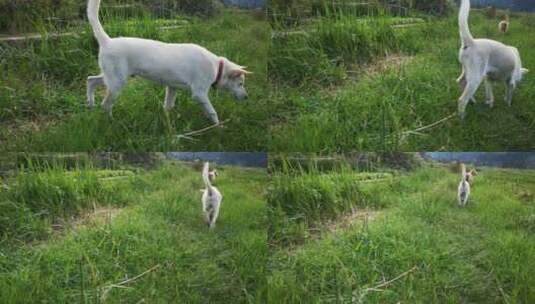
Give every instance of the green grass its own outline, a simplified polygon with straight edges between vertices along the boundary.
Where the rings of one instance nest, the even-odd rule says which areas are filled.
[[[359,173],[353,174],[349,168],[341,168],[341,173],[337,175],[325,174],[317,170],[310,170],[306,172],[302,172],[297,176],[288,173],[275,177],[272,182],[274,190],[270,192],[269,200],[272,207],[281,209],[288,216],[302,217],[308,221],[318,220],[324,218],[331,218],[346,212],[356,205],[365,206],[365,196],[360,189],[358,182],[379,180],[392,178],[391,174],[385,173]]]
[[[216,184],[224,196],[217,227],[210,232],[202,220],[200,199],[202,184],[198,168],[179,163],[165,162],[159,166],[149,170],[130,168],[103,171],[96,168],[85,167],[66,171],[56,167],[35,172],[21,173],[6,180],[8,190],[0,193],[1,201],[26,208],[22,218],[8,215],[9,221],[3,221],[5,213],[11,207],[1,206],[0,225],[18,221],[37,224],[33,228],[22,222],[8,233],[2,227],[0,237],[0,287],[3,303],[22,303],[35,300],[58,303],[69,302],[106,303],[169,302],[198,303],[254,303],[265,297],[265,267],[267,259],[265,204],[263,198],[267,175],[264,170],[224,166],[218,167],[220,176]],[[109,287],[150,269],[151,271],[122,286]],[[101,188],[116,184],[114,190],[104,195]],[[98,214],[98,210],[112,210],[114,217]],[[43,230],[41,234],[32,236],[23,232]],[[80,182],[80,178],[90,176],[89,181]],[[127,176],[123,179],[108,179],[117,176]],[[51,229],[62,223],[62,229]]]
[[[529,303],[535,301],[535,293],[532,287],[535,283],[535,239],[533,233],[535,209],[533,194],[535,187],[535,171],[482,168],[475,181],[467,208],[459,208],[455,199],[459,175],[444,167],[425,165],[419,169],[401,174],[393,179],[381,182],[363,183],[360,187],[366,196],[375,215],[366,221],[357,218],[349,225],[332,231],[319,224],[301,227],[308,235],[295,233],[296,229],[289,224],[284,231],[271,228],[279,239],[272,241],[268,281],[269,301],[273,303],[320,303],[329,302],[395,303],[399,302],[418,303]],[[379,290],[366,290],[402,275]],[[350,173],[335,170],[327,174],[339,178]],[[310,183],[311,188],[320,188],[321,184]],[[285,174],[274,173],[275,180]],[[300,201],[284,203],[300,205]],[[271,191],[280,191],[276,185]],[[297,175],[295,183],[303,177]],[[290,222],[291,217],[281,219]],[[324,228],[318,234],[317,227]],[[287,242],[279,242],[283,237]],[[271,202],[268,209],[273,210]],[[341,218],[336,223],[345,221]]]
[[[454,117],[442,123],[415,133],[408,132],[434,123],[457,112],[457,100],[461,92],[455,81],[460,73],[460,65],[457,58],[459,45],[458,28],[455,14],[445,19],[429,19],[423,24],[420,19],[414,26],[389,29],[392,23],[403,23],[400,18],[391,19],[387,16],[372,18],[370,24],[367,17],[357,18],[334,14],[334,16],[312,19],[292,27],[273,24],[274,30],[306,32],[310,34],[275,35],[269,57],[269,71],[272,100],[276,109],[272,120],[270,151],[298,151],[302,152],[364,150],[425,151],[444,150],[481,151],[528,150],[534,147],[535,115],[533,110],[535,93],[534,76],[529,72],[516,91],[511,108],[503,102],[504,90],[502,83],[494,85],[495,105],[492,109],[484,104],[484,90],[479,90],[476,96],[478,103],[469,105],[465,123]],[[530,68],[535,65],[535,57],[531,51],[535,44],[528,34],[534,31],[533,14],[515,14],[511,16],[511,31],[504,35],[497,32],[497,21],[485,18],[481,13],[473,11],[470,17],[471,30],[475,37],[495,39],[519,48],[524,67]],[[386,60],[385,68],[380,66],[386,56],[395,60]],[[375,30],[366,29],[367,22]]]
[[[212,102],[221,120],[231,119],[225,128],[213,130],[199,137],[199,141],[176,140],[176,135],[208,126],[210,122],[204,115],[200,106],[192,100],[190,92],[180,91],[177,98],[177,106],[167,115],[163,109],[164,87],[139,78],[131,78],[115,104],[113,119],[109,119],[100,107],[90,110],[86,108],[85,85],[87,76],[99,74],[97,59],[98,48],[87,24],[63,30],[76,32],[80,35],[31,41],[20,44],[0,43],[2,77],[0,83],[0,122],[5,126],[0,132],[0,140],[3,150],[20,151],[100,151],[109,150],[132,151],[195,150],[210,151],[258,151],[267,149],[267,124],[270,111],[266,80],[266,67],[269,26],[259,14],[247,11],[226,9],[218,16],[208,19],[193,18],[181,28],[159,31],[158,26],[167,21],[147,16],[131,20],[105,18],[102,22],[110,37],[133,36],[178,43],[191,42],[204,46],[213,52],[248,67],[255,74],[248,77],[246,85],[250,99],[245,102],[236,102],[229,93],[212,90],[210,94]],[[44,24],[41,28],[42,35],[56,30]],[[96,96],[99,105],[103,94],[102,89]],[[176,22],[183,22],[184,18],[176,17]]]

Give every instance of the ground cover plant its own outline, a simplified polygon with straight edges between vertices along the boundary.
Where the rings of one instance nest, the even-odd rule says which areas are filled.
[[[0,287],[3,303],[22,303],[27,301],[100,303],[139,302],[230,303],[254,303],[265,297],[265,268],[267,255],[264,189],[267,177],[265,170],[228,166],[218,166],[219,176],[216,184],[224,196],[217,227],[210,232],[202,220],[199,188],[203,187],[200,175],[201,166],[164,160],[160,160],[149,168],[122,164],[106,169],[86,165],[68,169],[63,166],[37,167],[4,175],[0,197]]]
[[[59,26],[45,22],[37,22],[36,26],[43,39],[0,42],[0,64],[1,68],[0,93],[0,122],[4,127],[0,132],[0,141],[3,150],[28,151],[104,151],[108,150],[137,151],[185,150],[222,151],[254,151],[265,150],[267,139],[266,132],[269,110],[266,86],[266,67],[269,27],[262,12],[223,8],[211,18],[184,15],[162,16],[147,12],[139,14],[102,13],[101,17],[104,28],[111,37],[132,36],[179,43],[188,42],[200,44],[215,53],[247,66],[255,74],[248,77],[246,85],[250,99],[245,102],[236,102],[230,94],[212,90],[210,94],[212,102],[222,120],[229,120],[223,127],[210,130],[191,140],[175,136],[206,127],[211,124],[187,91],[178,91],[177,106],[168,114],[163,110],[164,87],[140,78],[131,78],[115,104],[113,119],[109,119],[99,105],[104,93],[101,89],[97,95],[97,107],[93,110],[86,109],[86,76],[98,74],[97,52],[98,47],[87,22],[83,20],[67,26]],[[56,38],[53,33],[68,34]]]
[[[268,285],[268,300],[273,303],[318,302],[393,303],[403,302],[420,303],[470,302],[475,303],[529,303],[535,299],[533,288],[535,274],[535,240],[533,232],[535,213],[535,172],[530,170],[479,168],[467,208],[458,208],[456,198],[457,186],[460,178],[457,165],[440,165],[425,162],[409,171],[388,171],[393,177],[366,183],[358,178],[362,174],[375,174],[384,171],[366,172],[345,169],[301,174],[285,170],[273,171],[273,183],[270,189],[268,205],[269,214],[278,216],[271,223],[269,236],[270,254]],[[327,180],[353,180],[353,197],[344,199],[353,206],[335,214],[330,211],[338,206],[339,189]],[[309,205],[313,201],[321,201],[320,205]],[[315,212],[323,214],[322,218],[314,217]]]
[[[455,80],[461,72],[458,60],[459,38],[456,10],[446,17],[438,17],[415,12],[402,16],[396,16],[385,10],[369,15],[364,14],[356,16],[339,8],[323,14],[286,18],[283,12],[276,12],[271,19],[273,33],[268,65],[272,99],[275,109],[272,121],[270,146],[272,151],[310,151],[388,150],[423,151],[429,150],[470,151],[528,150],[534,147],[534,75],[529,73],[515,92],[512,108],[503,102],[504,84],[494,84],[495,106],[491,108],[484,104],[484,90],[480,89],[476,96],[477,104],[470,104],[464,123],[456,117],[457,100],[461,92]],[[477,38],[490,38],[517,47],[522,57],[523,65],[529,69],[535,64],[535,56],[529,50],[535,47],[535,41],[527,34],[534,31],[533,14],[511,13],[511,30],[506,34],[498,33],[497,25],[504,11],[499,11],[495,18],[488,18],[483,10],[472,10],[469,21],[472,34]],[[303,6],[310,5],[310,1],[301,1]]]

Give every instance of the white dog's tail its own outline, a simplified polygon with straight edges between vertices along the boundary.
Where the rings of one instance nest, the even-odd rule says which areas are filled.
[[[110,38],[106,33],[103,28],[99,20],[98,14],[99,12],[100,0],[88,0],[87,12],[88,18],[94,33],[94,35],[98,42],[101,46],[105,44]]]
[[[522,65],[519,52],[517,48],[512,47],[512,49],[516,56],[515,57],[515,69],[511,78],[511,83],[513,86],[517,86],[515,85],[522,80],[524,74],[528,73],[529,71],[528,69],[524,68],[522,68]]]
[[[469,46],[473,44],[474,39],[471,33],[470,32],[468,24],[468,19],[470,7],[470,3],[469,0],[461,0],[461,2],[458,21],[459,23],[459,27],[461,40],[464,47]]]
[[[464,163],[461,163],[461,171],[462,179],[465,180],[466,178],[466,167]]]
[[[212,187],[209,176],[209,163],[205,161],[202,173],[202,177],[206,188],[209,194],[210,196],[212,192]]]

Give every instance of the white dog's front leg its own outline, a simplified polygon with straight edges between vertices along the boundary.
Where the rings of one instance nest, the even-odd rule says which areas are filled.
[[[166,111],[170,111],[175,105],[176,95],[176,89],[168,86],[166,88],[165,100],[164,104],[164,108]]]
[[[490,106],[491,107],[493,107],[494,101],[494,97],[492,89],[492,86],[489,80],[487,79],[485,79],[485,86],[486,100],[486,104]]]
[[[104,85],[104,80],[102,75],[97,75],[99,76],[89,76],[87,79],[87,103],[88,107],[93,108],[95,104],[94,97],[95,88],[101,85]]]
[[[193,97],[202,107],[205,113],[211,121],[215,124],[219,124],[219,121],[218,116],[209,99],[206,93],[201,93],[203,94],[195,94]]]
[[[515,87],[515,85],[509,82],[508,81],[506,88],[505,100],[509,107],[510,106],[512,105],[512,100],[513,94]]]

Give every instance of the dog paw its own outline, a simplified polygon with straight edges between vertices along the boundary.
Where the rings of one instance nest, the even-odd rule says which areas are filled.
[[[210,121],[215,125],[219,125],[220,123],[220,122],[217,115],[215,114],[211,114],[209,117]]]
[[[494,104],[494,100],[486,100],[485,103],[491,108],[492,108]]]
[[[168,112],[172,110],[175,106],[175,104],[171,104],[165,103],[164,106],[164,110]]]

